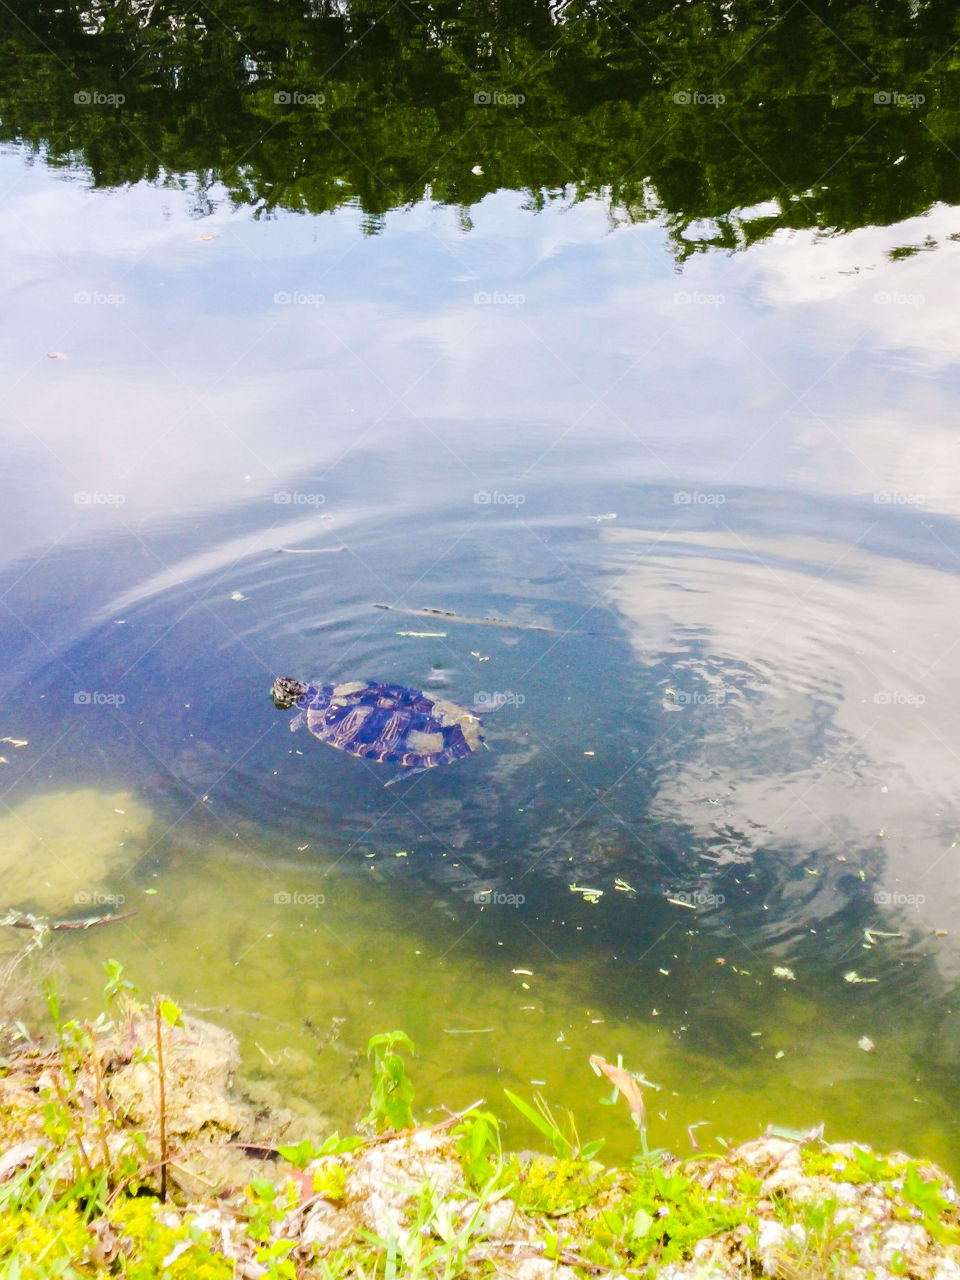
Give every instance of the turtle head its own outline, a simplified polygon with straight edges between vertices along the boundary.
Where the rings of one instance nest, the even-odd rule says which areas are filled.
[[[271,690],[271,695],[275,705],[278,709],[287,710],[294,706],[303,695],[307,693],[309,687],[301,682],[289,677],[277,677],[273,683]]]

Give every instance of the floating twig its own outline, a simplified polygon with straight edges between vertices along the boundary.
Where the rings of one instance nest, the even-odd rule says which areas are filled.
[[[327,554],[347,551],[345,544],[340,546],[327,548],[296,548],[280,547],[275,549],[276,553],[295,554]]]
[[[403,606],[378,603],[372,607],[422,617],[438,618],[464,624],[481,625],[511,629],[517,629],[558,634],[564,634],[560,629],[549,626],[491,617],[479,617],[463,615],[450,611],[433,608],[414,609]]]

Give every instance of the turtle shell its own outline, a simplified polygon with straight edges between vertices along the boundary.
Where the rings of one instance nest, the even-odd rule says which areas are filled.
[[[307,686],[295,702],[303,718],[298,716],[290,728],[298,728],[302,722],[319,741],[365,759],[421,769],[447,764],[476,750],[484,743],[477,715],[446,699],[436,698],[421,691],[398,685],[368,682]]]

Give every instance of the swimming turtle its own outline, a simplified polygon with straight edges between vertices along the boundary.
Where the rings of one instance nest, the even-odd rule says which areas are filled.
[[[289,725],[292,731],[305,725],[316,738],[333,747],[373,761],[398,764],[407,771],[406,776],[453,761],[484,746],[479,717],[488,707],[469,711],[450,700],[400,685],[363,681],[334,684],[309,685],[288,677],[277,677],[270,692],[277,709],[299,708]]]

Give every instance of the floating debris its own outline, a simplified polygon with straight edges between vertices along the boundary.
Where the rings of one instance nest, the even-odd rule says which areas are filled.
[[[582,894],[585,902],[596,904],[603,895],[604,891],[600,889],[579,886],[575,884],[571,884],[569,888],[571,892]]]
[[[695,904],[678,898],[669,897],[665,900],[671,904],[693,910],[697,910]]]
[[[479,617],[460,615],[451,611],[434,608],[424,608],[416,609],[403,606],[378,603],[372,606],[382,610],[398,612],[414,616],[439,618],[465,624],[482,625],[504,628],[563,634],[558,628],[548,626],[492,617]]]
[[[246,600],[247,598],[244,594],[238,591],[234,591],[229,598],[233,601],[238,602]]]
[[[447,638],[447,632],[408,631],[402,630],[395,633],[398,637],[428,638]]]
[[[275,549],[275,552],[289,554],[324,554],[342,552],[348,549],[344,544],[339,546],[326,548],[296,548],[280,547]]]
[[[523,968],[514,968],[510,971],[516,975],[533,976],[533,971]]]
[[[880,980],[876,978],[865,978],[859,975],[856,970],[851,970],[843,975],[846,982],[853,984],[861,984],[876,983]]]
[[[621,878],[617,877],[615,881],[614,887],[616,891],[635,893],[636,891],[633,886]]]
[[[872,1052],[875,1048],[875,1044],[868,1036],[864,1035],[858,1041],[858,1047],[866,1052]]]
[[[792,981],[796,981],[796,976],[794,972],[790,967],[777,965],[773,969],[773,976]]]
[[[588,517],[598,523],[605,521],[615,520],[617,517],[617,513],[604,513],[606,514],[592,515]]]
[[[864,929],[864,937],[866,945],[873,946],[878,939],[903,938],[903,932],[885,932],[870,928]]]
[[[7,737],[0,738],[0,743],[5,743],[11,745],[15,748],[21,748],[28,745],[28,740],[25,740],[7,736]]]

